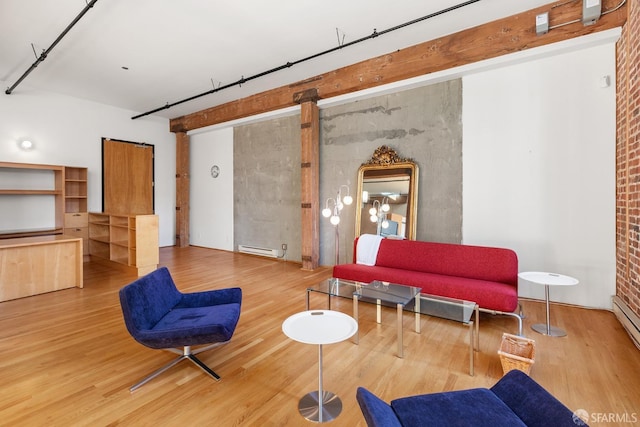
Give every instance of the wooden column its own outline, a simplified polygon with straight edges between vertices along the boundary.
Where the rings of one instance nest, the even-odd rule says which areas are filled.
[[[302,92],[295,93],[293,97],[294,102],[300,104],[301,108],[301,209],[302,213],[301,230],[302,269],[307,270],[317,269],[319,262],[319,110],[317,104],[318,96],[317,89],[309,89]]]
[[[176,132],[176,247],[188,247],[190,243],[189,234],[189,228],[190,182],[189,174],[190,168],[189,151],[189,137],[186,132]]]

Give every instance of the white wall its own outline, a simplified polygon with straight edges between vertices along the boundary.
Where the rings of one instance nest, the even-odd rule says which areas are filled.
[[[52,93],[29,90],[27,86],[20,86],[10,95],[0,94],[0,161],[88,167],[88,207],[90,211],[101,211],[102,185],[101,181],[102,169],[101,138],[106,137],[123,140],[149,143],[155,146],[155,208],[160,220],[160,246],[169,246],[175,243],[175,137],[169,130],[169,120],[149,117],[132,120],[133,112]],[[27,152],[20,150],[17,145],[19,138],[28,138],[35,143],[35,148]],[[1,82],[2,87],[9,86]]]
[[[519,254],[519,271],[547,271],[570,275],[580,280],[580,284],[572,287],[550,287],[551,300],[592,307],[611,308],[610,298],[615,292],[615,48],[615,43],[597,46],[466,76],[463,81],[463,239],[465,243],[503,246],[514,249]],[[544,299],[543,287],[520,280],[520,296]],[[611,85],[602,88],[603,76],[609,76]]]
[[[198,133],[190,134],[190,241],[191,245],[234,251],[234,220],[233,177],[234,171],[233,164],[233,127],[225,128]],[[216,165],[221,169],[217,178],[213,178],[210,172],[212,165]]]

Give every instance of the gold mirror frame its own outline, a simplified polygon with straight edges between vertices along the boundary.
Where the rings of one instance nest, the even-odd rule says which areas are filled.
[[[355,235],[359,236],[367,231],[369,223],[369,211],[374,199],[382,203],[382,199],[386,197],[391,207],[390,214],[404,216],[404,238],[416,240],[417,219],[418,165],[411,159],[400,158],[394,150],[386,146],[382,146],[376,149],[371,159],[361,165],[358,171],[358,185],[356,199]],[[408,180],[408,188],[405,194],[400,194],[396,204],[391,200],[391,194],[385,196],[384,192],[377,192],[369,196],[365,202],[363,195],[368,183],[368,182],[379,181],[399,182]],[[406,210],[402,214],[397,208],[399,204],[406,205]],[[398,225],[398,235],[402,236],[402,224]],[[376,225],[372,234],[377,234]]]

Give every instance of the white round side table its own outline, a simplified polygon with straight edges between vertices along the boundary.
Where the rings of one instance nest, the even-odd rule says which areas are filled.
[[[560,328],[550,325],[549,292],[549,286],[572,286],[578,284],[578,280],[572,277],[555,273],[541,272],[523,272],[518,274],[519,277],[527,281],[545,286],[546,318],[546,324],[541,323],[532,325],[532,329],[542,334],[555,337],[559,337],[566,336],[566,331]]]
[[[309,344],[317,344],[319,349],[319,373],[318,390],[308,393],[300,399],[298,407],[300,414],[309,421],[321,423],[331,421],[339,415],[342,409],[342,402],[336,394],[323,390],[322,345],[336,343],[348,339],[358,331],[358,324],[354,318],[340,312],[328,310],[312,310],[295,314],[287,318],[282,325],[282,329],[285,335],[298,342]]]

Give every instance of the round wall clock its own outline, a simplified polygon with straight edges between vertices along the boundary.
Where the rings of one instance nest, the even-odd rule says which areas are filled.
[[[212,178],[216,178],[219,176],[220,170],[219,166],[215,165],[213,165],[210,170],[210,175],[211,173]]]

